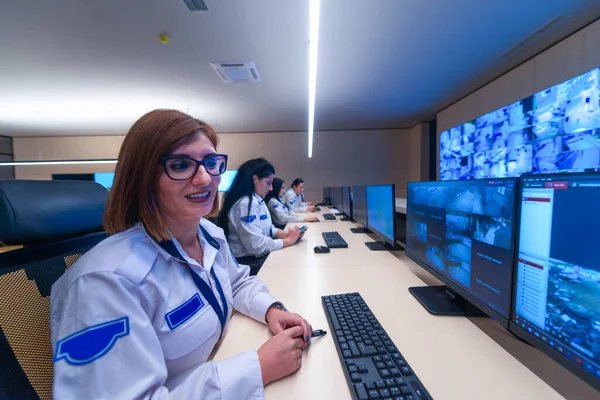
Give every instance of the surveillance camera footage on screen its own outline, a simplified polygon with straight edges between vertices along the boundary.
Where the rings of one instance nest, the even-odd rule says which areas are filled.
[[[580,172],[600,170],[600,67],[485,115],[441,133],[440,138],[440,180],[449,180],[512,177],[526,173],[541,174],[564,172]]]

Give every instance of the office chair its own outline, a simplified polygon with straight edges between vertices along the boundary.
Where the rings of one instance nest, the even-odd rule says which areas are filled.
[[[0,241],[7,245],[23,245],[23,248],[0,254],[0,399],[52,399],[53,357],[50,338],[49,305],[51,286],[78,258],[105,237],[102,224],[103,213],[108,193],[104,187],[94,182],[76,181],[34,181],[0,180]]]

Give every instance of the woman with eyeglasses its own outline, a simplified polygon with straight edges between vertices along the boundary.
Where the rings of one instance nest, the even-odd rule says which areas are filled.
[[[251,274],[257,273],[271,251],[278,250],[295,244],[302,234],[297,226],[286,230],[281,230],[274,226],[264,198],[272,188],[275,172],[273,165],[263,158],[248,160],[239,167],[237,174],[224,198],[222,207],[218,219],[219,225],[224,229],[232,253],[239,263],[243,263],[251,266]]]
[[[303,217],[299,216],[289,209],[283,202],[282,198],[285,193],[285,183],[281,178],[273,178],[272,189],[265,198],[265,202],[266,202],[275,226],[284,226],[288,223],[293,222],[319,222],[318,217]]]
[[[53,398],[65,399],[127,398],[132,399],[200,398],[253,399],[264,398],[264,385],[296,371],[302,363],[302,351],[308,343],[312,327],[301,316],[286,311],[282,304],[272,297],[262,281],[251,275],[248,266],[238,264],[232,256],[223,231],[204,217],[216,211],[216,196],[221,174],[226,170],[227,155],[217,153],[218,136],[209,125],[175,110],[155,110],[143,116],[132,126],[121,147],[114,183],[105,210],[104,226],[110,236],[85,254],[53,285],[51,295],[51,332],[54,355],[54,375]],[[207,360],[222,336],[233,308],[269,327],[274,336],[260,347],[219,362]]]

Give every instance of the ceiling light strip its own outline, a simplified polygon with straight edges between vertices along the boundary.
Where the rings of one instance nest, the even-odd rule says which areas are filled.
[[[20,161],[4,162],[0,162],[0,166],[29,166],[52,165],[71,165],[94,164],[116,164],[118,160],[114,159],[107,159],[103,160],[60,160],[38,161]]]
[[[309,98],[308,121],[308,157],[312,158],[314,126],[315,104],[317,68],[317,62],[319,39],[320,0],[310,0],[310,12],[309,35]]]

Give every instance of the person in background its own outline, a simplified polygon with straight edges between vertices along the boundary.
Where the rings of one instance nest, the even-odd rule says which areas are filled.
[[[319,220],[316,216],[310,217],[302,217],[289,210],[289,208],[285,205],[281,199],[285,192],[285,185],[283,180],[278,178],[274,178],[272,186],[273,188],[267,195],[265,199],[273,220],[274,225],[279,227],[284,226],[288,223],[293,222],[319,222]]]
[[[246,264],[251,267],[251,274],[257,273],[271,251],[278,250],[295,244],[301,235],[299,227],[282,230],[274,226],[264,198],[271,189],[275,173],[273,165],[263,158],[248,160],[240,166],[229,190],[225,195],[218,219],[218,223],[224,230],[232,253],[239,263]]]
[[[299,213],[314,212],[316,209],[315,205],[311,202],[304,202],[303,194],[304,190],[304,181],[300,178],[296,178],[292,183],[292,187],[287,191],[283,197],[283,201],[286,206],[293,212]]]
[[[289,312],[271,295],[262,280],[250,275],[248,266],[238,264],[232,256],[223,231],[204,217],[217,210],[216,194],[221,174],[226,170],[227,156],[216,152],[218,138],[213,129],[205,123],[175,110],[155,110],[141,117],[128,132],[120,150],[114,183],[105,208],[104,225],[109,237],[84,254],[51,286],[50,319],[54,366],[53,399],[263,399],[265,385],[297,370],[302,364],[302,350],[308,342],[312,327],[301,316]],[[234,309],[268,326],[274,335],[257,350],[251,350],[218,362],[207,360],[219,341]]]

